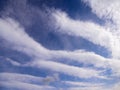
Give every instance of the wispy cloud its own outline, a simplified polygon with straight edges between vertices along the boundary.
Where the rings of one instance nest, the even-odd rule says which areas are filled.
[[[120,10],[119,8],[120,4],[120,1],[118,0],[110,0],[109,2],[106,0],[100,0],[102,1],[96,0],[83,0],[83,2],[84,2],[90,6],[92,10],[92,12],[96,14],[99,18],[104,20],[106,23],[105,22],[105,27],[109,29],[109,30],[114,36],[115,37],[117,38],[115,39],[112,38],[114,43],[113,44],[111,47],[112,51],[112,54],[114,58],[119,58],[120,60],[120,58],[118,53],[120,53],[120,46],[119,48],[120,42],[120,26],[119,28],[120,24],[120,16],[119,18],[120,14]],[[110,46],[110,44],[107,45]]]
[[[47,85],[50,83],[56,80],[57,80],[57,79],[56,75],[52,76],[48,76],[43,78],[44,77],[40,77],[27,74],[13,73],[9,73],[3,72],[5,73],[0,73],[0,84],[2,87],[6,86],[4,87],[11,89],[9,88],[14,89],[19,89],[32,90],[33,89],[38,90],[42,90],[40,89],[45,90],[54,90],[55,89],[56,90],[55,87],[49,86]]]
[[[114,24],[112,25],[116,24],[119,25],[120,23],[120,17],[119,19],[120,11],[119,13],[120,9],[119,10],[120,1],[118,0],[113,0],[115,1],[111,0],[109,2],[106,0],[100,0],[102,1],[96,0],[89,0],[91,1],[87,0],[81,0],[91,7],[93,13],[95,13],[98,17],[107,21],[108,20],[107,24],[109,21],[110,20],[112,20],[113,23],[110,25]],[[120,28],[118,27],[120,26],[116,27],[116,28]]]
[[[63,83],[70,85],[72,87],[101,87],[105,84],[99,83],[94,84],[96,83],[94,83],[82,82],[69,81],[63,81]]]
[[[102,26],[96,23],[92,22],[71,19],[66,13],[59,10],[55,10],[50,18],[55,19],[54,27],[55,26],[59,27],[57,32],[58,32],[72,36],[77,37],[82,37],[91,42],[94,44],[102,46],[108,49],[112,54],[112,58],[106,58],[99,55],[93,52],[86,51],[82,50],[69,51],[63,50],[50,50],[44,47],[25,32],[24,27],[17,21],[11,18],[0,19],[0,38],[4,39],[8,44],[12,46],[13,47],[8,47],[15,50],[16,50],[25,54],[31,57],[32,61],[29,61],[25,64],[18,63],[18,62],[8,58],[9,59],[5,59],[12,64],[12,65],[21,67],[32,67],[40,69],[47,69],[56,72],[68,75],[79,78],[87,79],[90,78],[109,79],[113,78],[120,77],[120,63],[119,58],[120,49],[119,44],[120,46],[119,31],[119,17],[117,21],[117,18],[120,12],[116,12],[116,8],[118,8],[118,3],[120,2],[116,0],[112,5],[112,1],[109,2],[107,1],[104,2],[100,1],[100,5],[98,5],[99,3],[94,0],[89,1],[85,0],[90,6],[96,15],[101,18],[105,18],[107,22],[104,26]],[[51,76],[45,77],[47,78],[38,77],[30,75],[11,73],[1,73],[0,76],[0,83],[2,86],[14,88],[18,89],[31,90],[41,90],[39,89],[46,90],[52,90],[56,89],[54,87],[40,84],[39,86],[39,83],[45,82],[49,83],[49,82],[58,80],[59,79],[56,75],[52,77]],[[78,89],[85,90],[107,90],[105,84],[107,82],[101,84],[85,83],[68,81],[64,81],[62,82],[71,85],[76,86],[78,87],[72,87],[67,89],[70,90],[80,90]],[[115,27],[113,26],[108,26],[107,23],[108,23],[107,19],[112,19],[117,26],[117,31],[116,29],[117,34],[111,30]],[[66,63],[66,61],[81,63],[85,66],[81,67],[73,65]],[[113,88],[109,89],[110,90],[116,90],[120,87],[118,82]],[[106,75],[102,74],[107,71],[109,69],[112,71],[110,75]],[[111,5],[109,6],[111,7],[106,9],[106,5]],[[64,58],[67,60],[63,62],[60,62]],[[86,65],[92,65],[91,68],[90,68]],[[102,68],[102,70],[98,70],[98,68]],[[113,10],[111,9],[113,6]],[[110,78],[106,77],[110,76]],[[102,11],[102,13],[99,12]],[[105,8],[104,10],[102,9]],[[83,87],[80,86],[85,86]]]
[[[31,63],[27,65],[30,66],[41,68],[44,68],[59,72],[69,75],[81,78],[89,78],[94,77],[103,78],[105,77],[99,76],[99,74],[100,72],[95,70],[84,68],[82,68],[70,65],[66,65],[61,63],[50,61],[40,60],[36,60],[38,61],[29,62]]]
[[[54,18],[55,16],[56,22],[56,26],[57,26],[61,29],[56,30],[59,32],[69,35],[77,37],[82,37],[97,45],[103,46],[104,47],[111,51],[113,57],[118,58],[119,58],[119,55],[118,54],[120,50],[119,46],[120,42],[119,38],[110,31],[111,28],[107,28],[104,26],[102,26],[98,24],[91,22],[87,21],[87,22],[79,20],[74,20],[69,17],[66,13],[59,10],[54,13],[53,14]]]
[[[34,76],[26,74],[12,73],[0,73],[0,83],[2,86],[3,87],[5,86],[6,88],[13,89],[19,89],[30,90],[34,89],[37,90],[41,89],[39,90],[57,90],[57,88],[50,86],[46,85],[46,81],[47,81],[54,78],[55,77],[51,77],[49,76],[45,78],[41,77]],[[86,88],[95,87],[95,88],[99,86],[99,88],[102,84],[101,83],[95,84],[94,83],[92,84],[84,82],[66,81],[59,81],[59,83],[61,83],[65,85],[67,85],[72,88],[65,88],[68,89],[77,88],[81,88],[81,90],[83,86]]]
[[[40,85],[36,85],[28,83],[21,82],[13,81],[9,81],[5,82],[7,81],[4,81],[0,82],[0,84],[1,86],[7,88],[5,89],[9,88],[7,89],[13,89],[11,90],[16,89],[22,90],[20,89],[25,90],[34,90],[32,89],[37,90],[57,90],[55,88],[51,86],[46,86],[48,85],[44,86]]]
[[[69,59],[80,62],[87,64],[92,64],[96,66],[97,67],[101,67],[103,68],[108,66],[113,69],[113,72],[117,72],[118,76],[119,74],[119,66],[113,63],[113,62],[118,63],[120,62],[117,60],[115,61],[109,60],[101,56],[94,54],[96,53],[82,51],[78,50],[73,52],[61,51],[59,51],[49,50],[45,48],[30,37],[18,23],[11,19],[3,20],[1,18],[1,28],[0,32],[1,32],[0,36],[8,42],[13,45],[14,45],[13,49],[23,52],[31,57],[35,59],[33,62],[28,62],[28,65],[41,68],[45,68],[50,69],[54,71],[60,72],[66,74],[75,76],[80,77],[85,77],[83,78],[90,77],[100,77],[98,72],[95,70],[91,70],[86,68],[82,68],[74,66],[67,65],[60,63],[51,61],[47,61],[45,60],[59,59],[64,57],[68,59],[69,61]],[[23,38],[26,41],[25,43],[23,40]],[[45,59],[43,62],[42,59]],[[7,24],[7,28],[5,27]],[[61,69],[59,68],[63,68],[63,70]],[[37,58],[39,60],[36,60]],[[91,74],[91,75],[89,74],[90,72]],[[11,63],[13,63],[12,61]],[[91,73],[92,72],[94,73]]]
[[[67,90],[111,90],[109,89],[108,89],[100,87],[72,87]]]
[[[0,37],[7,41],[8,42],[15,47],[11,47],[14,49],[19,51],[24,52],[27,54],[31,55],[32,56],[37,56],[35,55],[39,53],[39,55],[36,55],[40,57],[44,56],[43,53],[47,54],[48,52],[47,50],[34,40],[26,33],[25,34],[24,28],[22,28],[18,22],[12,19],[8,18],[4,20],[2,19],[0,19]]]
[[[15,49],[19,51],[23,52],[29,55],[29,56],[33,55],[32,56],[39,59],[39,61],[35,61],[30,64],[36,66],[40,66],[42,67],[51,69],[55,71],[61,72],[71,75],[81,77],[92,77],[92,75],[86,74],[83,74],[89,72],[87,71],[77,67],[71,66],[66,65],[53,62],[45,61],[40,61],[42,57],[43,58],[49,58],[54,57],[53,51],[51,51],[43,47],[29,36],[24,31],[24,29],[23,29],[19,27],[18,28],[18,24],[17,22],[17,26],[15,21],[11,19],[7,20],[9,21],[3,20],[1,20],[1,25],[0,36],[13,45],[14,45],[13,49]],[[93,76],[96,76],[97,75],[97,71],[94,70],[90,70],[90,72],[92,71],[94,73]],[[64,71],[61,69],[60,68],[66,69],[66,71]],[[73,72],[69,71],[72,69],[72,71],[76,70],[74,71],[76,72]],[[23,40],[23,39],[26,41],[25,43]],[[55,65],[57,67],[52,67]],[[5,27],[7,24],[7,28]],[[52,66],[50,65],[55,64]],[[48,64],[51,63],[53,64]],[[13,34],[14,32],[14,36]],[[59,53],[58,54],[59,56]],[[62,55],[61,56],[62,58]]]
[[[5,73],[0,73],[0,81],[15,81],[27,83],[36,84],[41,84],[41,82],[42,82],[44,78],[40,77],[36,77],[31,75],[26,74],[12,73],[7,73],[3,72]]]

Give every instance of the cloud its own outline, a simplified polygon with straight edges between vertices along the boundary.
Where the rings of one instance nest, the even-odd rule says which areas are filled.
[[[37,60],[35,61],[34,59],[34,61],[27,64],[25,65],[27,66],[31,66],[39,68],[43,68],[52,70],[58,72],[73,76],[81,78],[91,78],[94,77],[103,78],[105,77],[99,76],[99,73],[101,72],[94,70],[85,68],[75,67],[77,66],[68,65],[56,62],[50,61],[41,60]]]
[[[55,90],[57,89],[53,86],[49,86],[49,84],[55,82],[59,80],[59,77],[57,73],[56,73],[51,76],[42,77],[38,76],[35,76],[27,74],[15,73],[11,73],[4,72],[0,73],[0,83],[1,87],[3,87],[11,89],[21,89],[19,90],[23,89],[28,90],[32,90],[34,88],[36,90]]]
[[[109,89],[108,89],[100,87],[72,87],[67,90],[111,90]]]
[[[11,63],[12,65],[17,66],[21,66],[21,64],[9,58],[6,58],[6,61]]]
[[[107,67],[107,62],[108,62],[107,58],[105,58],[92,52],[89,52],[81,50],[77,50],[70,52],[72,51],[64,51],[60,50],[58,51],[53,51],[51,52],[54,59],[55,58],[59,58],[57,59],[62,58],[64,58],[70,61],[76,61],[80,63],[83,63],[85,65],[92,64],[96,67],[104,67],[102,68]]]
[[[57,11],[54,13],[53,14],[54,18],[55,16],[56,22],[56,26],[57,26],[61,29],[58,29],[58,33],[59,32],[73,36],[78,37],[82,37],[97,45],[103,46],[104,47],[111,51],[113,57],[115,58],[119,58],[118,52],[119,54],[120,50],[120,46],[119,48],[120,42],[119,38],[110,31],[110,28],[106,28],[103,26],[101,26],[92,22],[87,22],[89,21],[85,22],[80,20],[74,20],[69,17],[69,15],[68,17],[66,13],[58,10],[59,11]]]
[[[119,90],[120,88],[120,83],[116,83],[118,84],[115,84],[112,90]]]
[[[120,59],[119,55],[120,51],[120,46],[119,48],[120,42],[120,16],[119,18],[120,14],[120,8],[119,10],[120,2],[119,0],[109,0],[109,2],[106,0],[99,0],[101,1],[97,0],[81,0],[90,6],[93,13],[95,13],[99,18],[104,20],[106,23],[105,22],[105,27],[109,29],[109,30],[114,36],[115,37],[117,38],[112,40],[114,41],[112,42],[114,42],[112,46],[111,47],[112,54],[114,58],[118,58]],[[107,45],[110,46],[110,44]]]
[[[37,23],[35,22],[40,22],[36,24],[39,26],[40,28],[40,26],[44,26],[44,28],[49,27],[50,29],[50,25],[49,25],[51,21],[49,17],[51,12],[48,10],[51,10],[46,8],[48,7],[42,7],[42,3],[41,2],[41,7],[38,7],[31,3],[33,1],[25,0],[20,1],[12,0],[8,0],[5,2],[10,4],[5,4],[4,9],[3,8],[0,12],[1,16],[5,18],[9,17],[14,19],[16,20],[22,25],[26,28],[31,28],[29,27],[35,26],[33,25]]]
[[[58,88],[57,89],[54,87],[46,85],[46,82],[49,82],[45,80],[49,80],[51,81],[50,79],[54,80],[52,79],[54,78],[49,76],[45,78],[41,77],[34,76],[26,74],[14,73],[0,73],[0,85],[3,87],[11,89],[19,89],[30,90],[34,89],[35,90],[57,90]],[[59,81],[59,83],[61,83],[65,85],[70,85],[71,88],[73,87],[76,88],[78,87],[80,89],[81,87],[81,90],[83,86],[88,87],[92,87],[92,86],[96,88],[96,87],[102,85],[100,84],[99,83],[94,85],[94,84],[87,83],[83,82],[79,82],[65,81],[61,81],[63,80]],[[65,88],[68,90],[71,89],[69,88]],[[64,90],[64,88],[60,88],[63,90]],[[56,78],[56,75],[55,76]]]
[[[59,75],[60,74],[56,73],[51,76],[47,76],[47,77],[43,79],[43,82],[48,85],[48,84],[52,82],[59,81],[60,80]]]
[[[0,73],[0,84],[3,88],[4,87],[11,89],[17,89],[32,90],[34,88],[36,90],[56,90],[56,88],[51,86],[48,86],[48,83],[53,82],[57,80],[59,80],[59,82],[60,85],[60,83],[68,86],[69,85],[71,87],[78,87],[82,88],[83,86],[88,87],[92,86],[96,87],[102,85],[101,83],[96,84],[92,83],[91,84],[86,82],[82,82],[70,81],[64,81],[60,80],[59,79],[58,76],[58,74],[54,74],[53,76],[48,76],[43,78],[43,77],[34,76],[26,74],[14,73],[7,73],[3,72],[5,73]],[[63,88],[60,89],[64,90]]]
[[[54,13],[53,14],[54,18],[55,16],[56,22],[56,26],[58,26],[59,27],[58,32],[66,34],[77,37],[82,37],[89,41],[94,43],[95,44],[102,46],[103,46],[109,50],[110,50],[112,54],[112,58],[115,58],[113,59],[108,59],[96,54],[88,52],[87,54],[87,52],[83,53],[85,52],[80,53],[79,51],[78,56],[74,51],[74,54],[70,55],[71,53],[68,54],[68,57],[71,57],[73,61],[74,60],[77,56],[77,59],[75,59],[81,62],[83,60],[84,63],[87,63],[96,65],[97,67],[101,66],[102,67],[108,67],[114,69],[113,72],[115,71],[119,72],[118,68],[119,69],[120,68],[117,64],[117,67],[115,63],[120,63],[119,60],[119,55],[120,49],[119,44],[120,46],[120,41],[118,37],[112,32],[111,32],[108,27],[107,29],[105,26],[101,26],[98,24],[96,24],[92,22],[87,22],[89,21],[85,22],[80,20],[74,20],[69,17],[66,13],[58,10]],[[67,58],[67,52],[62,55],[64,56],[65,54]],[[88,59],[90,58],[91,60]],[[61,55],[60,53],[59,55]],[[74,56],[74,59],[73,58]]]
[[[60,29],[58,29],[58,32],[64,33],[70,35],[77,37],[82,37],[94,43],[95,44],[99,45],[104,46],[107,48],[110,47],[107,45],[111,45],[111,40],[113,37],[111,33],[107,31],[101,26],[92,22],[86,22],[78,20],[74,20],[72,19],[68,16],[67,15],[65,12],[59,11],[55,11],[57,12],[53,13],[53,17],[54,16],[56,20],[56,24],[59,28],[60,26]]]
[[[65,65],[70,67],[70,65],[68,65],[60,63],[59,62],[61,59],[66,58],[66,61],[70,61],[69,62],[73,61],[77,61],[78,63],[82,63],[85,65],[83,66],[92,65],[96,68],[100,68],[105,69],[102,71],[100,72],[105,72],[103,71],[109,69],[113,70],[112,71],[112,72],[110,76],[115,76],[119,77],[120,73],[120,65],[119,67],[120,61],[115,59],[111,59],[105,58],[96,54],[92,52],[88,52],[80,50],[78,51],[71,52],[63,51],[51,51],[52,55],[51,53],[50,62],[51,60],[52,66],[53,64],[57,65],[56,64],[60,65],[60,67],[66,68],[62,66],[64,66]],[[41,59],[42,58],[38,58],[34,59],[34,61],[26,63],[27,64],[21,64],[9,58],[5,59],[13,65],[17,66],[21,66],[25,67],[27,66],[31,66],[39,68],[43,68],[43,67],[47,69],[50,69],[51,68],[51,65],[46,66],[45,64],[51,64],[49,63],[45,62],[50,60],[43,60],[42,61],[44,61],[44,64],[41,65]],[[51,70],[55,71],[56,70],[52,69]],[[83,68],[83,69],[87,70],[84,68]],[[57,66],[55,66],[57,67],[59,66]],[[62,70],[61,72],[63,72]]]
[[[116,0],[112,1],[114,0],[109,0],[109,2],[106,0],[100,0],[102,1],[96,0],[89,0],[91,1],[87,0],[83,0],[83,2],[87,3],[91,8],[93,13],[95,13],[98,17],[107,21],[108,19],[108,21],[111,20],[113,21],[113,24],[118,24],[119,26],[120,22],[120,17],[119,19],[120,11],[119,13],[120,9],[119,10],[120,1],[118,0]]]
[[[65,84],[63,85],[67,85],[71,86],[66,89],[69,90],[112,90],[110,89],[106,89],[108,88],[104,86],[104,83],[95,83],[83,82],[79,81],[81,82],[73,81],[61,81]]]
[[[58,62],[61,57],[61,59],[64,58],[67,60],[72,61],[77,61],[78,63],[82,63],[86,66],[87,65],[92,65],[96,68],[103,68],[105,70],[109,68],[110,69],[112,69],[112,75],[118,76],[119,78],[120,72],[120,68],[119,63],[120,65],[120,60],[118,59],[116,59],[106,58],[92,52],[90,52],[79,50],[75,50],[77,51],[71,51],[73,52],[67,51],[52,51],[53,57],[54,58],[58,59],[57,60]]]
[[[66,74],[72,75],[75,76],[88,77],[92,77],[92,75],[88,75],[88,74],[85,75],[84,73],[88,73],[87,72],[87,71],[80,68],[77,68],[73,66],[64,65],[63,63],[63,65],[58,63],[47,61],[41,61],[40,59],[42,58],[46,59],[44,58],[50,58],[54,56],[53,54],[52,56],[52,51],[49,50],[43,47],[29,36],[27,35],[29,34],[25,33],[24,29],[16,22],[14,20],[10,19],[2,20],[1,18],[0,23],[0,36],[8,42],[13,45],[14,45],[13,49],[23,52],[29,55],[30,56],[32,56],[39,59],[40,61],[39,62],[35,62],[37,61],[31,63],[32,65],[36,66],[36,65],[33,64],[37,64],[37,66],[42,66],[40,67],[49,68],[55,71],[62,72]],[[93,76],[97,75],[95,74],[95,70],[91,70],[89,71],[93,72]],[[74,72],[74,69],[77,71],[72,73],[70,70],[71,68]],[[80,70],[81,71],[81,75],[80,72],[78,76],[77,74],[79,71],[77,70]],[[61,70],[60,68],[66,69],[66,71]],[[56,68],[50,65],[54,64],[56,67]],[[51,63],[53,64],[48,64]],[[83,71],[83,74],[82,72]]]
[[[34,59],[38,59],[37,61],[33,62],[31,62],[31,66],[33,64],[34,66],[40,66],[39,64],[43,63],[44,63],[43,67],[45,68],[49,68],[55,71],[62,72],[67,74],[67,72],[57,69],[51,67],[51,65],[47,66],[45,63],[46,62],[47,65],[48,63],[47,61],[40,61],[41,60],[41,59],[46,60],[51,60],[56,61],[58,59],[67,58],[68,60],[81,62],[85,64],[92,64],[96,67],[100,67],[105,68],[105,67],[114,69],[113,70],[113,72],[116,72],[119,76],[119,66],[118,64],[116,68],[116,64],[114,64],[111,62],[118,63],[120,62],[117,60],[112,61],[112,60],[107,59],[101,56],[94,54],[96,53],[81,51],[83,50],[78,50],[71,52],[59,50],[58,51],[54,50],[49,50],[45,48],[39,43],[32,39],[33,38],[29,36],[19,24],[19,23],[15,21],[12,19],[9,18],[5,20],[1,19],[0,20],[0,37],[7,41],[9,43],[15,47],[10,47],[12,48],[19,51],[24,53],[28,55]],[[67,68],[69,75],[73,75],[71,74],[73,73],[69,72],[70,66],[62,64],[55,62],[49,62],[57,65],[58,63],[59,67],[57,68],[65,66],[65,68]],[[72,66],[71,65],[72,69],[73,69],[79,70]],[[89,77],[91,75],[87,74],[85,74]],[[12,61],[11,63],[15,64],[16,63]],[[36,65],[34,65],[33,63],[38,64]],[[74,74],[73,72],[74,76],[75,76],[75,71]],[[84,69],[86,69],[85,67]],[[94,69],[93,71],[95,71]],[[86,75],[85,77],[87,77]],[[17,64],[18,66],[18,63]],[[94,77],[94,74],[93,75]],[[91,76],[92,78],[92,75]],[[42,65],[41,66],[42,67]]]
[[[0,81],[15,81],[27,83],[36,84],[41,84],[41,82],[42,82],[44,78],[40,77],[38,77],[26,74],[12,73],[2,72],[4,73],[0,73]]]
[[[55,88],[51,86],[45,85],[46,83],[44,80],[48,78],[39,77],[26,74],[12,73],[0,73],[0,85],[3,87],[11,89],[18,89],[22,90],[20,89],[29,90],[34,90],[32,89],[37,90],[57,90]]]
[[[12,89],[23,90],[56,90],[54,87],[50,86],[44,86],[31,84],[22,82],[13,81],[9,81],[5,82],[7,81],[4,81],[0,82],[0,84],[1,86],[6,88],[10,89],[14,90]]]
[[[12,48],[19,51],[23,52],[29,55],[37,57],[37,56],[41,57],[44,56],[43,53],[46,54],[48,53],[48,51],[38,43],[34,40],[26,33],[25,32],[23,28],[22,28],[18,22],[10,18],[6,18],[5,20],[1,19],[0,20],[0,37],[2,38],[12,45],[14,46]],[[39,56],[38,54],[39,52]]]
[[[118,59],[111,59],[105,58],[92,52],[90,52],[79,50],[74,51],[56,50],[51,50],[44,48],[41,44],[37,42],[25,32],[24,28],[16,21],[15,20],[10,18],[5,18],[7,19],[0,19],[0,37],[10,44],[12,49],[17,50],[26,54],[31,57],[33,61],[23,65],[17,62],[15,62],[9,59],[7,60],[10,62],[14,65],[21,66],[29,66],[37,68],[43,68],[51,70],[57,72],[69,75],[76,77],[83,78],[87,78],[96,77],[100,79],[103,78],[107,77],[105,76],[100,75],[101,70],[99,71],[98,71],[93,68],[89,69],[86,67],[79,67],[71,65],[67,65],[65,61],[64,65],[63,63],[59,63],[59,60],[57,59],[67,58],[67,60],[76,61],[80,63],[89,64],[87,65],[92,64],[96,67],[101,67],[105,69],[112,69],[113,71],[114,76],[118,75],[119,77],[120,73],[119,67],[120,69],[119,63],[120,63]],[[59,32],[74,36],[81,37],[82,37],[94,43],[95,44],[103,46],[111,50],[113,54],[113,52],[113,48],[116,47],[116,49],[114,51],[116,53],[120,52],[119,51],[118,44],[119,46],[119,41],[110,31],[99,25],[91,22],[86,22],[75,20],[73,20],[66,15],[65,13],[61,12],[57,11],[59,12],[53,14],[55,17],[57,21],[56,25],[60,26]],[[12,87],[13,87],[15,83],[19,83],[17,87],[19,88],[19,85],[23,85],[19,79],[17,82],[15,81],[9,81],[12,83],[8,84],[8,82],[2,82],[2,85],[6,85]],[[49,81],[49,80],[52,81],[51,77],[47,77],[47,78],[42,81],[50,82]],[[92,89],[93,90],[96,88],[96,90],[99,88],[97,87],[91,87]],[[114,46],[114,43],[112,42],[116,42],[117,44],[117,46]],[[27,83],[28,87],[32,84],[29,84]],[[24,79],[22,80],[27,82],[29,82]],[[12,77],[11,75],[12,79],[15,79]],[[117,49],[118,51],[118,52],[116,51]],[[22,78],[21,75],[20,78]],[[24,82],[23,82],[23,83],[27,84]],[[80,28],[81,30],[78,29]]]
[[[101,83],[93,83],[85,82],[81,82],[69,81],[63,81],[63,83],[70,85],[72,87],[101,87],[105,84]]]

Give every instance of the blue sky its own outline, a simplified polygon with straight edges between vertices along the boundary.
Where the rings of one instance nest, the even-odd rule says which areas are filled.
[[[120,14],[119,10],[120,0],[110,0],[109,2],[106,0],[0,0],[0,89],[3,90],[119,90],[120,86],[120,50]]]

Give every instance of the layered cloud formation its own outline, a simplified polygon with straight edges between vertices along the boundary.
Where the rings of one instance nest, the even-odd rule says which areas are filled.
[[[111,0],[110,2],[103,0],[99,2],[99,4],[97,0],[83,0],[83,2],[91,7],[92,12],[96,14],[96,16],[105,21],[105,24],[103,25],[90,21],[83,21],[78,19],[76,20],[72,18],[65,12],[61,10],[52,8],[48,10],[50,21],[48,21],[46,26],[52,28],[51,32],[55,32],[58,34],[62,34],[70,36],[84,39],[99,47],[105,47],[109,52],[109,59],[96,53],[91,51],[87,51],[82,49],[72,50],[51,50],[45,47],[39,42],[32,37],[27,31],[26,29],[33,24],[30,20],[30,24],[24,25],[23,21],[18,20],[10,16],[11,14],[4,18],[0,18],[0,36],[1,44],[5,44],[6,46],[5,48],[21,53],[31,58],[25,62],[12,59],[6,56],[1,56],[4,60],[1,59],[1,66],[3,66],[0,71],[0,84],[2,89],[5,90],[12,89],[12,90],[16,89],[23,90],[21,89],[28,90],[62,90],[115,90],[119,89],[120,68],[119,63],[120,65],[120,59],[119,52],[120,54],[119,22],[119,10],[118,6],[120,2],[116,0],[114,1]],[[49,71],[53,75],[41,76],[39,74],[35,75],[29,74],[26,69],[26,74],[20,71],[23,67],[24,69],[28,68],[30,70],[31,68],[37,70],[46,72]],[[45,14],[40,8],[30,6],[33,8],[37,8],[37,12],[41,12],[38,14],[41,18],[41,14]],[[6,69],[7,70],[9,66],[14,71],[10,72],[3,71]],[[14,70],[12,67],[18,68],[18,71]],[[8,67],[5,67],[2,62],[4,62]],[[28,4],[27,8],[32,12]],[[26,6],[26,0],[23,5]],[[35,72],[33,69],[29,72]],[[68,79],[64,79],[67,75]],[[43,15],[44,18],[48,16]],[[111,7],[106,7],[109,5]],[[34,14],[31,16],[34,17]],[[27,15],[22,15],[25,16]],[[75,78],[73,79],[70,78]]]

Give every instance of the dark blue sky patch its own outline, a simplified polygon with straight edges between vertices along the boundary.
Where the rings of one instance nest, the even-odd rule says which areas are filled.
[[[6,4],[7,6],[7,1],[9,0],[0,0],[0,12],[5,9]]]
[[[4,47],[5,48],[1,47],[0,48],[1,52],[0,50],[0,56],[6,57],[14,60],[21,63],[26,63],[26,62],[31,60],[32,59],[25,54],[18,51],[14,50]]]
[[[69,16],[74,19],[75,19],[86,20],[84,21],[88,20],[91,21],[96,22],[103,25],[104,21],[104,20],[99,19],[95,14],[91,12],[91,8],[89,7],[88,6],[88,5],[84,3],[80,0],[55,0],[57,1],[53,0],[29,0],[28,3],[30,3],[30,4],[38,7],[43,9],[44,11],[44,7],[59,9],[67,13],[68,15]]]

